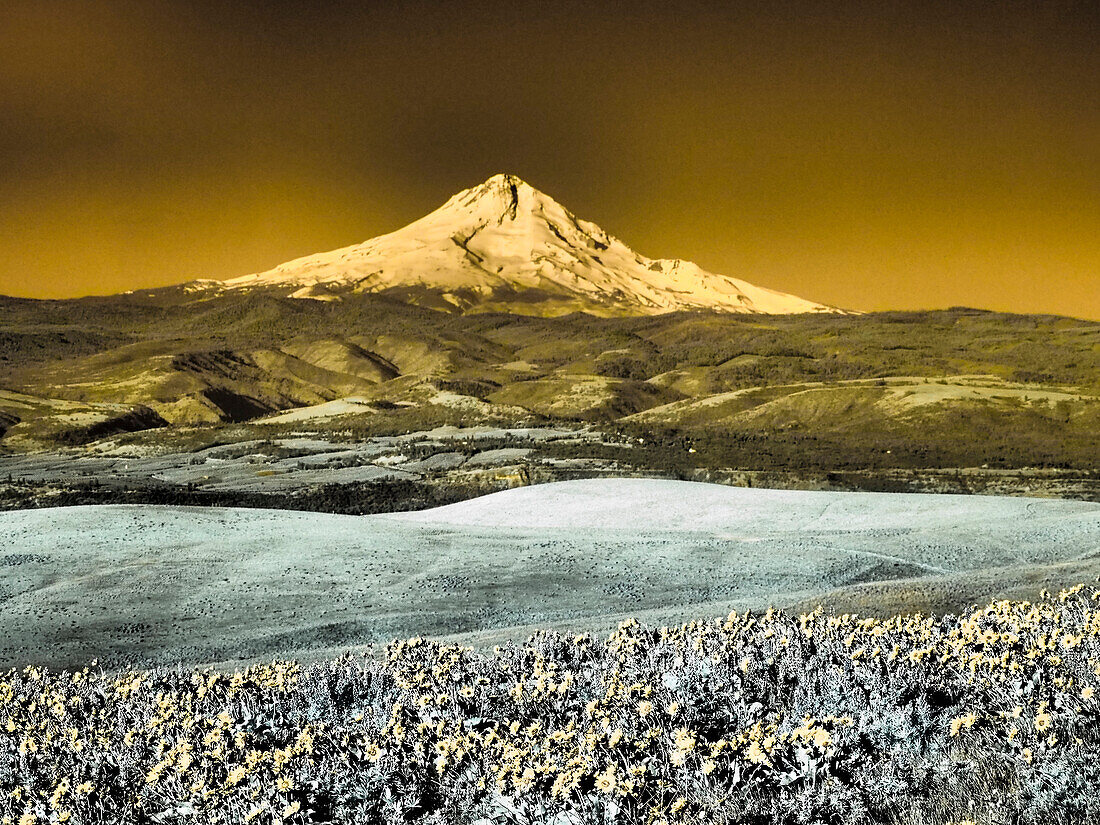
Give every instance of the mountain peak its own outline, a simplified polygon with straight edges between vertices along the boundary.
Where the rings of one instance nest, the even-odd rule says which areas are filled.
[[[510,173],[496,173],[474,189],[511,189],[513,190],[521,188],[534,189],[518,176]]]
[[[514,220],[523,203],[523,208],[532,208],[536,202],[548,198],[517,176],[499,172],[480,184],[461,191],[449,199],[439,211],[454,209],[472,211],[486,206],[494,210],[499,207],[500,212]]]
[[[692,262],[675,259],[649,259],[637,253],[593,223],[581,220],[552,198],[512,174],[501,173],[455,195],[436,210],[397,231],[355,245],[290,261],[269,271],[220,283],[223,289],[278,289],[291,297],[336,300],[346,293],[392,292],[402,299],[450,311],[502,311],[546,315],[583,311],[601,315],[644,315],[681,310],[706,309],[726,312],[780,314],[839,310],[703,270]]]

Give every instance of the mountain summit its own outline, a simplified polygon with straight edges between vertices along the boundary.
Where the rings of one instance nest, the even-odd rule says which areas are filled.
[[[705,309],[739,313],[786,314],[841,310],[707,271],[690,262],[676,259],[650,259],[640,255],[595,224],[579,219],[551,198],[513,175],[497,174],[478,186],[459,192],[435,211],[399,230],[355,245],[293,260],[268,271],[220,282],[197,282],[194,286],[222,290],[277,289],[292,297],[334,300],[347,293],[386,292],[407,301],[450,311],[501,311],[537,315],[558,315],[580,310],[599,315],[645,315],[681,310]]]

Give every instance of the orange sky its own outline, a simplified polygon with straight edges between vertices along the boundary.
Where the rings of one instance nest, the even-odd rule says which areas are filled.
[[[687,257],[707,268],[832,304],[863,310],[961,305],[1100,318],[1100,48],[1100,7],[1094,2],[792,2],[468,3],[419,2],[323,3],[9,0],[0,6],[0,293],[39,297],[76,296],[260,271],[293,257],[357,242],[399,227],[495,172],[512,171],[648,256]]]

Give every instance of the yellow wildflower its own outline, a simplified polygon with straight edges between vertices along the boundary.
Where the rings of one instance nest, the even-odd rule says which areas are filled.
[[[596,777],[596,788],[603,793],[608,794],[613,793],[616,787],[617,781],[616,773],[614,765],[608,765],[607,768]]]
[[[1050,728],[1052,719],[1051,715],[1044,710],[1039,712],[1035,717],[1034,722],[1037,731],[1044,732]]]

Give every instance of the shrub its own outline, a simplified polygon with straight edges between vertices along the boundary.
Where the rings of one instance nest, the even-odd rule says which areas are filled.
[[[950,822],[1077,823],[1100,812],[1100,593],[1079,587],[1034,603],[1001,601],[957,618],[895,617],[883,621],[817,611],[796,618],[772,611],[655,630],[628,620],[605,640],[540,631],[525,643],[485,652],[416,639],[394,643],[360,658],[349,656],[305,667],[282,661],[234,672],[167,670],[111,675],[89,668],[70,674],[27,668],[0,679],[0,816],[4,822],[423,823],[877,823]]]

